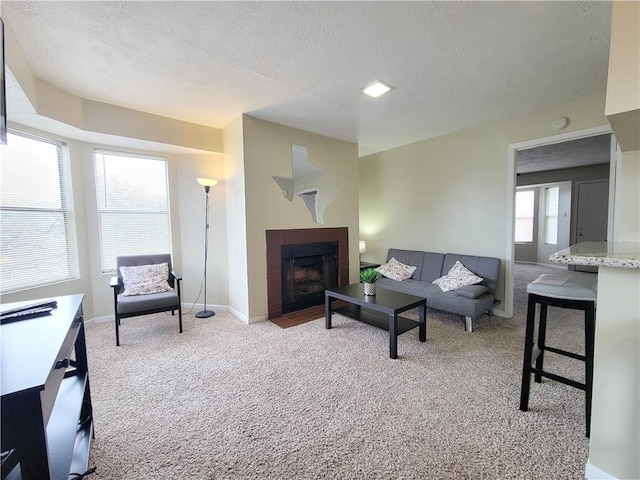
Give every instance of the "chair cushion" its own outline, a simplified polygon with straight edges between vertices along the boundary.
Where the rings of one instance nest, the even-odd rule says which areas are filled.
[[[561,274],[546,274],[542,275],[532,282],[527,285],[527,293],[554,298],[573,300],[581,300],[596,301],[597,293],[597,275],[588,273],[573,272]]]
[[[118,295],[117,309],[119,314],[128,314],[158,309],[164,309],[168,310],[172,307],[178,308],[179,304],[179,296],[174,290],[168,292],[156,293],[144,295],[130,296]]]

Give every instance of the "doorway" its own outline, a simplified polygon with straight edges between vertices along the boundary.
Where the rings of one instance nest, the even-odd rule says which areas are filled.
[[[575,183],[582,181],[587,182],[603,179],[608,186],[607,223],[607,239],[613,230],[613,195],[615,183],[615,162],[611,162],[615,155],[616,142],[609,125],[573,132],[563,133],[556,136],[538,139],[509,145],[508,154],[508,191],[513,193],[508,197],[507,206],[508,221],[507,230],[507,242],[505,278],[505,313],[509,316],[513,314],[513,267],[515,260],[514,226],[515,222],[515,197],[516,187],[527,182],[531,184],[543,184],[566,180]],[[592,165],[601,165],[596,170],[600,172],[597,176],[606,178],[588,177],[576,177],[565,179],[557,176],[570,173],[572,169],[585,167],[576,155],[564,161],[554,154],[554,150],[560,151],[569,147],[585,147],[589,150],[590,138],[605,136],[598,139],[592,139],[591,142],[600,142],[605,146],[600,150],[605,152],[602,159],[592,161]],[[530,154],[538,154],[536,166],[528,171],[523,170],[517,159]],[[575,216],[574,206],[572,198],[571,216]],[[573,142],[577,140],[585,140],[585,142]],[[572,187],[572,197],[576,197]],[[571,238],[571,244],[577,243]]]

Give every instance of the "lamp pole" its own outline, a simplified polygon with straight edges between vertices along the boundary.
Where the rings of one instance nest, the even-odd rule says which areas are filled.
[[[207,302],[206,298],[207,294],[207,270],[208,248],[209,213],[209,195],[210,187],[216,184],[218,180],[203,178],[198,178],[197,182],[204,186],[205,192],[205,228],[204,263],[204,309],[194,315],[198,318],[206,318],[216,315],[212,310],[207,310]]]

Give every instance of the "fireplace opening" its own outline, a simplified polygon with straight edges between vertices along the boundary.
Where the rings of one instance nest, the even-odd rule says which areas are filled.
[[[326,288],[338,285],[338,241],[328,242],[281,245],[282,269],[282,312],[287,313],[322,304],[324,300],[324,292]]]

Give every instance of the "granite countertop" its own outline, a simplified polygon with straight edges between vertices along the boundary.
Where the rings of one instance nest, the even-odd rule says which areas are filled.
[[[626,242],[584,242],[573,245],[550,256],[549,261],[562,264],[594,266],[614,267],[621,268],[640,268],[640,243]]]

